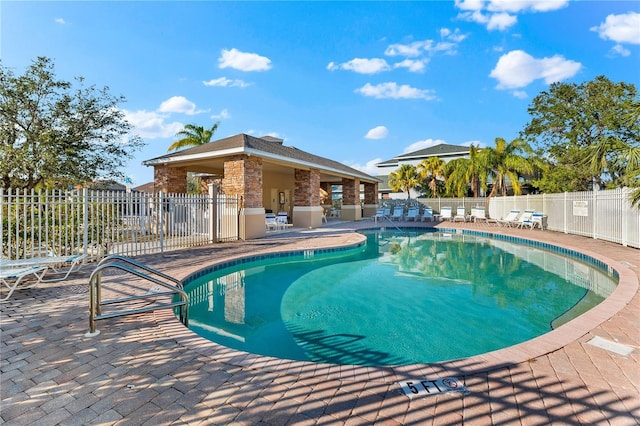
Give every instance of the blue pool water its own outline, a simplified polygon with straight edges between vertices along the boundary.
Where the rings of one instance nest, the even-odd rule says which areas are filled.
[[[364,230],[366,245],[353,249],[322,253],[311,251],[243,262],[214,271],[192,281],[185,287],[190,296],[189,327],[203,337],[237,350],[287,359],[339,364],[381,366],[434,362],[471,356],[517,344],[543,334],[598,304],[615,288],[615,279],[596,265],[536,247],[479,236],[449,234],[435,231],[399,231]]]

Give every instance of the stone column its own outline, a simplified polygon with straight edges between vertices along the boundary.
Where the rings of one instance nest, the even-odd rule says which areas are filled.
[[[294,169],[294,202],[292,218],[294,227],[306,228],[313,227],[319,227],[322,223],[322,214],[323,210],[320,204],[320,175],[319,171],[314,169],[308,170]]]
[[[224,164],[224,176],[222,182],[222,193],[229,195],[237,195],[241,198],[239,233],[241,239],[247,240],[261,237],[266,234],[265,221],[265,212],[262,202],[263,183],[262,182],[262,159],[245,155],[241,155],[226,160]]]
[[[362,209],[360,203],[360,179],[353,179],[343,178],[342,182],[343,194],[342,208],[341,215],[341,219],[351,221],[357,221],[362,219]]]
[[[186,169],[182,168],[169,167],[166,165],[154,166],[154,192],[163,192],[167,194],[185,194],[187,191],[187,173]]]
[[[363,217],[370,217],[374,215],[378,207],[378,183],[363,183],[364,189],[364,196]]]

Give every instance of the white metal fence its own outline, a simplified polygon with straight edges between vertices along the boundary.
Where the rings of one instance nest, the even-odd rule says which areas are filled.
[[[73,192],[0,190],[0,222],[2,226],[0,241],[3,257],[15,259],[53,254],[57,255],[84,254],[97,259],[109,254],[118,254],[130,256],[167,251],[222,241],[236,240],[238,236],[238,197],[219,195],[211,188],[208,195],[165,194],[161,193],[153,194],[117,191],[90,191],[85,189]]]
[[[456,206],[464,206],[468,214],[473,206],[484,206],[490,217],[498,219],[506,217],[510,210],[532,210],[542,213],[546,216],[547,229],[560,232],[585,236],[617,243],[626,246],[640,248],[640,209],[631,206],[630,199],[631,189],[623,189],[552,194],[545,194],[484,198],[422,198],[418,200],[421,204],[430,206],[438,213],[443,206],[450,206],[455,212]]]

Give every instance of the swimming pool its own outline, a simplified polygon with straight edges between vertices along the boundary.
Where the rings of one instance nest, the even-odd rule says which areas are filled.
[[[216,266],[204,275],[194,277],[185,288],[190,295],[190,328],[205,338],[234,349],[287,359],[353,365],[402,365],[462,358],[510,346],[543,334],[601,302],[616,286],[616,277],[606,266],[586,257],[541,244],[527,243],[511,237],[491,238],[479,232],[473,235],[419,230],[390,231],[367,230],[367,243],[354,248],[303,251],[241,259]]]

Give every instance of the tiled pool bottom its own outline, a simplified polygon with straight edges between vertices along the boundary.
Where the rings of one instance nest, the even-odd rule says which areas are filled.
[[[267,369],[298,368],[313,369],[313,365],[339,369],[344,376],[359,381],[366,377],[374,376],[379,380],[391,382],[414,378],[419,371],[430,371],[439,377],[446,377],[451,375],[464,376],[492,370],[531,360],[557,350],[565,345],[578,339],[626,305],[637,291],[637,276],[624,265],[595,253],[559,245],[555,243],[529,238],[543,235],[534,231],[524,236],[511,234],[512,230],[485,230],[442,227],[437,229],[443,232],[459,233],[490,237],[551,250],[586,261],[617,275],[620,283],[613,294],[599,305],[567,324],[542,336],[511,347],[463,359],[429,364],[419,364],[410,366],[386,367],[336,366],[284,360],[235,351],[201,338],[183,327],[171,327],[172,336],[186,339],[186,344],[193,348],[217,359],[227,359],[242,360],[239,366],[251,368],[256,365]],[[224,264],[228,266],[230,262],[244,262],[257,256],[285,256],[311,250],[341,250],[359,245],[360,241],[354,241],[354,233],[348,233],[349,243],[338,243],[339,236],[333,234],[329,240],[332,247],[323,247],[319,238],[315,241],[318,246],[314,248],[309,247],[309,240],[289,247],[285,245],[263,253],[257,253],[225,261]],[[165,327],[174,322],[170,315],[162,315],[161,325]],[[217,267],[211,266],[204,269],[209,271]]]

